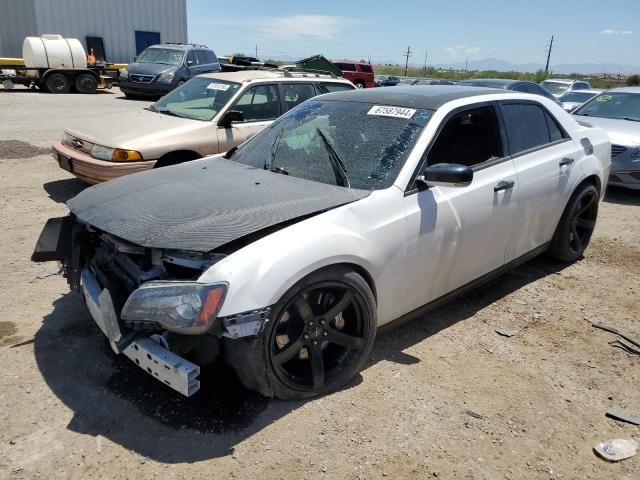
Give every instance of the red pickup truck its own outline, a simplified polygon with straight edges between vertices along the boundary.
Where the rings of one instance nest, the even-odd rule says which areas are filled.
[[[358,88],[371,88],[375,86],[374,81],[374,74],[372,65],[364,63],[345,61],[335,61],[331,62],[338,67],[342,72],[342,76],[353,83]]]

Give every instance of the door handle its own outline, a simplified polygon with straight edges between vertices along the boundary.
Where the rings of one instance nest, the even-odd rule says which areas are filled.
[[[513,188],[516,182],[512,181],[500,181],[494,188],[494,192],[497,192]]]
[[[568,166],[574,163],[574,160],[575,159],[571,158],[566,157],[568,158],[563,158],[559,163],[559,167]]]

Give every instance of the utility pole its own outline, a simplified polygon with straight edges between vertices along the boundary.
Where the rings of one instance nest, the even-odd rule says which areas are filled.
[[[408,62],[409,58],[412,54],[410,45],[407,49],[407,50],[403,55],[406,59],[405,68],[405,72],[404,76],[406,77],[407,76],[408,68]]]
[[[468,68],[468,60],[466,57],[465,62],[465,67],[464,71],[467,72]]]
[[[424,69],[426,73],[427,67],[427,61],[428,55],[428,51],[425,51],[425,56]]]
[[[554,37],[552,34],[551,40],[549,46],[547,59],[545,69],[545,73],[548,73],[549,69],[549,66],[551,55],[553,45]]]
[[[258,56],[258,46],[256,43],[255,50],[255,57],[256,59],[260,58]]]

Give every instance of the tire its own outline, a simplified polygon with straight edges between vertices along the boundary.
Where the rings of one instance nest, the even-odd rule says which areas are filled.
[[[190,154],[187,152],[181,153],[167,154],[159,159],[155,164],[153,168],[160,168],[178,164],[197,159],[201,157],[196,154]]]
[[[274,307],[261,338],[259,348],[248,348],[243,355],[234,357],[235,363],[243,358],[254,366],[235,368],[243,385],[257,390],[265,395],[287,400],[306,399],[330,393],[344,386],[361,370],[372,349],[376,333],[376,301],[370,287],[362,277],[347,267],[338,266],[321,270],[310,275],[291,288]],[[235,348],[231,340],[227,348]]]
[[[598,209],[599,193],[596,187],[591,184],[584,184],[573,193],[561,217],[551,242],[549,253],[556,259],[567,262],[572,262],[581,258],[590,241],[596,222]]]
[[[75,85],[76,89],[79,93],[88,94],[96,93],[98,85],[96,78],[90,74],[82,74],[77,77],[75,81]]]
[[[359,81],[355,81],[354,84],[357,90],[358,89],[363,89],[365,88],[365,84]]]
[[[129,99],[136,100],[141,98],[141,97],[133,93],[125,91],[123,91],[124,94],[127,99]]]
[[[47,90],[51,93],[69,93],[71,86],[69,79],[64,75],[58,73],[54,73],[46,77],[46,84]]]

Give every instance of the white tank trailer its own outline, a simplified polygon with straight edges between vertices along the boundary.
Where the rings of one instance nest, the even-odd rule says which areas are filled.
[[[15,84],[21,84],[53,93],[69,93],[73,88],[80,93],[95,93],[98,87],[111,88],[113,82],[118,81],[119,69],[114,64],[88,65],[86,53],[80,41],[72,38],[66,38],[60,35],[46,35],[39,37],[25,37],[23,44],[23,59],[0,59],[0,68],[4,73],[0,77],[5,89],[10,89]],[[8,74],[7,70],[16,72]]]

